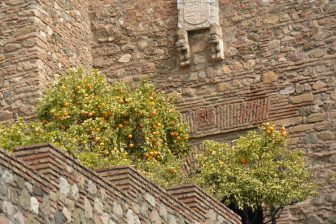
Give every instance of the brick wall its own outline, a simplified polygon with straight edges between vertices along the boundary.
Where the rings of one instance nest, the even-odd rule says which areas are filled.
[[[225,57],[223,61],[214,63],[210,61],[208,38],[209,30],[189,32],[189,42],[191,49],[191,66],[184,68],[179,68],[176,46],[175,48],[177,18],[176,1],[138,1],[127,4],[111,0],[107,0],[90,6],[93,37],[93,65],[105,72],[109,79],[135,83],[148,76],[160,89],[177,96],[179,109],[190,124],[194,145],[198,146],[203,139],[227,140],[231,139],[265,121],[273,121],[289,129],[290,137],[288,141],[289,148],[299,148],[305,151],[320,185],[320,196],[294,206],[282,216],[283,223],[334,223],[336,208],[335,196],[336,188],[335,140],[336,102],[335,91],[336,82],[335,25],[336,5],[334,1],[246,1],[224,0],[220,1],[220,23],[223,30],[223,37],[225,48]]]
[[[6,120],[11,119],[19,113],[23,115],[27,115],[31,113],[39,95],[40,84],[38,75],[40,62],[38,56],[38,51],[36,45],[37,41],[34,11],[33,7],[38,3],[34,0],[27,1],[0,1],[0,19],[1,23],[0,30],[0,103],[1,107],[0,116],[0,120]]]
[[[67,1],[59,0],[55,1],[41,0],[5,0],[0,2],[0,103],[1,107],[0,116],[0,121],[11,119],[20,116],[30,116],[34,114],[34,106],[37,102],[46,86],[55,80],[58,74],[70,67],[77,66],[88,68],[92,67],[91,44],[91,36],[90,21],[88,15],[88,1]]]
[[[15,157],[9,155],[0,149],[0,224],[19,223],[94,223],[99,224],[122,223],[136,224],[145,223],[167,223],[171,224],[204,223],[224,223],[236,224],[240,223],[240,219],[221,204],[220,209],[213,210],[211,205],[206,212],[212,215],[198,214],[181,201],[177,200],[171,195],[146,179],[133,169],[126,167],[112,174],[106,170],[96,173],[83,167],[72,157],[49,144],[42,144],[33,146],[18,148],[14,150]],[[137,188],[136,195],[131,194],[118,185],[124,178],[121,171],[130,170],[134,178],[128,178],[129,185]],[[220,204],[214,200],[210,202],[215,205]],[[111,182],[109,178],[116,180]],[[204,199],[210,196],[204,195]],[[222,218],[217,220],[217,216]]]
[[[208,30],[188,32],[191,51],[191,66],[184,68],[179,67],[176,47],[177,9],[176,0],[156,1],[143,0],[131,1],[103,0],[90,2],[86,1],[36,1],[5,0],[0,9],[0,18],[4,25],[0,29],[0,100],[1,110],[0,115],[2,120],[11,118],[14,113],[29,114],[45,83],[54,79],[54,74],[73,64],[91,66],[103,70],[109,81],[120,80],[134,84],[145,78],[149,78],[160,90],[176,95],[178,108],[190,125],[192,134],[192,144],[200,148],[201,141],[205,139],[230,140],[263,122],[271,120],[288,128],[290,136],[288,143],[289,147],[303,149],[320,185],[320,196],[294,206],[285,213],[284,223],[335,223],[336,183],[336,87],[335,68],[336,61],[335,22],[336,8],[335,1],[281,0],[276,1],[254,0],[245,1],[231,0],[220,0],[220,24],[222,28],[225,48],[225,59],[220,62],[211,62],[209,53]],[[27,28],[29,24],[33,24],[31,29]],[[22,30],[21,35],[14,32]]]

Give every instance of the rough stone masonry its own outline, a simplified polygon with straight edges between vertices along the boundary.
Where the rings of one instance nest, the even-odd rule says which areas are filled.
[[[81,0],[74,1],[64,0],[0,0],[0,120],[9,120],[17,116],[29,116],[33,114],[33,108],[48,83],[52,83],[58,75],[70,66],[94,67],[103,71],[109,81],[121,80],[125,82],[135,84],[147,76],[160,90],[176,95],[178,99],[178,108],[190,125],[192,136],[192,142],[197,148],[203,138],[229,140],[265,121],[273,121],[288,128],[290,136],[288,143],[289,147],[303,149],[319,183],[321,195],[289,208],[281,218],[281,223],[336,223],[336,53],[336,2],[331,0],[218,0],[218,24],[223,33],[214,32],[223,42],[224,55],[222,60],[212,60],[212,46],[209,40],[212,34],[211,29],[189,30],[183,34],[188,43],[189,61],[186,66],[180,67],[180,55],[176,43],[179,39],[176,33],[178,28],[178,6],[176,0],[154,1],[146,0],[128,1],[106,0],[95,1]]]

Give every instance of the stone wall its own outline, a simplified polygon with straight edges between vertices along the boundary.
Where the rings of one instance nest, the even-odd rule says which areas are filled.
[[[0,121],[16,118],[18,116],[30,116],[34,114],[34,106],[37,102],[46,86],[52,82],[57,78],[57,74],[64,72],[65,69],[75,66],[81,66],[87,68],[91,68],[92,64],[91,47],[91,35],[90,22],[88,14],[88,1],[67,1],[59,0],[55,1],[43,0],[6,0],[0,2],[0,19],[1,23],[0,32],[0,103],[1,107],[0,116]]]
[[[1,23],[0,30],[0,103],[1,107],[0,116],[0,120],[6,120],[11,119],[19,113],[22,115],[27,115],[31,113],[39,95],[40,84],[38,75],[39,71],[39,65],[38,50],[36,45],[37,39],[36,32],[36,27],[34,21],[34,12],[33,8],[36,3],[36,0],[30,0],[26,1],[0,1],[0,19]]]
[[[162,90],[176,95],[178,99],[178,107],[190,125],[194,144],[198,146],[203,139],[231,139],[265,121],[273,121],[280,125],[284,125],[289,131],[288,144],[290,148],[300,148],[306,152],[310,165],[314,169],[320,188],[320,196],[292,207],[281,219],[283,223],[335,223],[336,204],[335,200],[336,188],[336,145],[335,141],[336,121],[336,82],[335,71],[336,58],[335,25],[336,5],[334,1],[254,1],[220,0],[220,22],[223,32],[225,59],[220,62],[211,62],[209,51],[209,31],[205,30],[188,32],[191,51],[191,65],[182,69],[179,65],[176,44],[177,16],[176,1],[138,1],[128,4],[110,0],[91,5],[90,15],[92,23],[93,40],[93,66],[103,70],[110,80],[120,80],[134,84],[146,76]]]
[[[120,168],[109,176],[117,182],[110,182],[106,175],[100,175],[84,168],[71,157],[50,145],[46,144],[15,149],[14,154],[16,159],[0,149],[0,224],[17,223],[21,224],[26,223],[89,223],[102,224],[125,223],[131,224],[144,223],[167,223],[172,224],[183,223],[210,223],[239,224],[241,219],[222,205],[219,210],[213,210],[211,204],[218,205],[219,203],[214,200],[210,201],[210,205],[205,213],[199,214],[195,211],[165,191],[149,181],[136,171],[132,172],[135,178],[129,179],[129,184],[137,188],[136,194],[130,194],[117,184],[126,179],[121,175],[125,170],[132,169],[127,167]],[[104,174],[111,172],[105,169]],[[210,197],[204,194],[203,198]],[[160,194],[155,194],[159,190]],[[141,185],[137,184],[140,180]]]
[[[90,21],[88,15],[88,10],[89,2],[85,0],[70,1],[58,0],[54,1],[44,0],[39,0],[39,4],[35,9],[35,16],[37,32],[39,39],[37,43],[39,50],[39,56],[43,64],[43,69],[39,69],[41,81],[46,85],[54,81],[58,74],[64,72],[64,70],[70,67],[80,66],[86,68],[91,68],[92,64],[91,47],[91,36]]]
[[[220,22],[223,32],[225,59],[219,62],[211,62],[209,51],[209,30],[193,31],[188,34],[191,53],[191,65],[183,68],[179,67],[178,55],[175,44],[177,40],[177,4],[175,0],[157,1],[141,0],[129,1],[104,0],[89,2],[85,0],[77,1],[41,1],[5,0],[0,6],[0,20],[5,25],[0,28],[0,119],[5,120],[18,113],[24,115],[32,113],[32,105],[35,104],[45,83],[54,79],[54,73],[63,71],[66,67],[76,65],[92,66],[101,70],[105,73],[109,81],[120,80],[134,84],[145,78],[149,78],[160,90],[176,95],[178,100],[177,104],[184,117],[190,124],[193,144],[198,147],[203,139],[231,140],[264,121],[273,121],[288,128],[290,136],[288,142],[289,148],[299,148],[305,150],[310,166],[314,169],[320,188],[320,196],[297,205],[286,211],[282,217],[283,223],[336,223],[336,135],[336,41],[336,1],[312,0],[251,0],[247,1],[229,0],[219,0],[220,14]]]

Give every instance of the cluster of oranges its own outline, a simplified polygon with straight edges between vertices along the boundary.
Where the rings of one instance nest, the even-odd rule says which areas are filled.
[[[281,127],[280,132],[280,133],[283,137],[287,137],[288,135],[287,131],[286,131],[285,127]]]
[[[170,131],[170,136],[175,138],[177,140],[181,140],[183,138],[185,140],[189,140],[189,135],[185,134],[185,135],[181,137],[180,133],[176,131],[172,131],[171,133]]]
[[[148,160],[152,159],[153,158],[154,158],[159,161],[163,159],[162,158],[161,153],[155,150],[151,150],[153,151],[150,151],[144,154],[144,157]]]
[[[264,123],[263,126],[264,129],[268,135],[272,135],[276,130],[277,132],[275,125],[275,124],[268,122],[266,123]],[[288,135],[288,134],[285,127],[281,127],[279,131],[280,135],[283,137],[287,137]]]

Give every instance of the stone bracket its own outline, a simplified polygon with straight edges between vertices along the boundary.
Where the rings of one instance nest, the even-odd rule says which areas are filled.
[[[211,59],[215,61],[219,61],[224,59],[224,46],[222,36],[222,29],[219,25],[215,24],[211,24],[210,29],[210,33],[209,42],[211,46]]]
[[[177,33],[178,39],[176,46],[179,53],[179,57],[180,65],[181,67],[186,66],[190,64],[190,50],[188,38],[188,34],[186,30],[182,29],[178,29]]]

